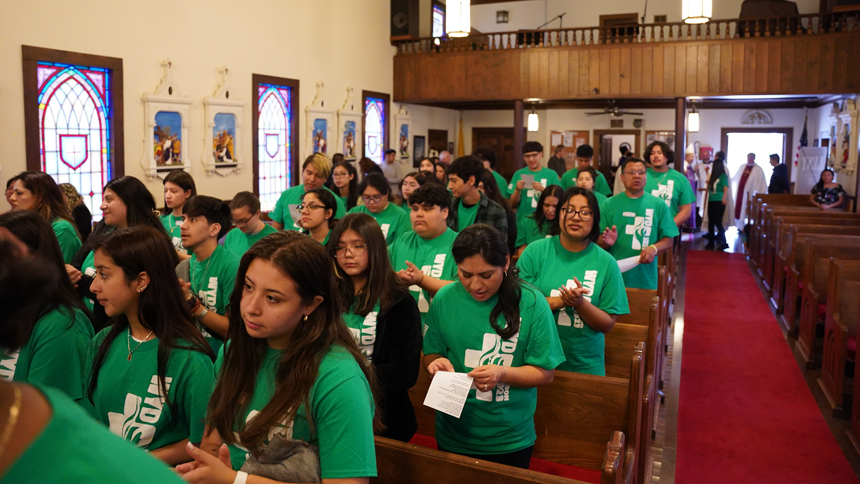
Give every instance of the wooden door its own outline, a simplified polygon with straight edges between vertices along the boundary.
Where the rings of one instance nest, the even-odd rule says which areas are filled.
[[[497,160],[495,171],[502,175],[505,179],[510,180],[514,172],[524,165],[522,156],[515,156],[514,149],[514,128],[472,128],[472,151],[481,146],[487,146],[494,150]],[[525,140],[525,131],[523,137]]]
[[[641,131],[636,129],[611,129],[609,130],[593,130],[593,142],[594,156],[592,164],[595,169],[603,173],[611,187],[614,179],[612,176],[612,156],[620,157],[620,153],[616,147],[606,152],[611,153],[610,157],[606,155],[601,156],[604,149],[602,141],[604,135],[635,135],[635,143],[634,147],[640,146]],[[640,157],[641,153],[634,153]]]
[[[430,150],[436,150],[437,154],[448,149],[448,131],[446,130],[428,129],[428,154]]]

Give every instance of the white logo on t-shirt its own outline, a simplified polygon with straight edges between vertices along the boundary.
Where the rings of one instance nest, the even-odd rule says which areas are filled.
[[[208,290],[201,289],[197,295],[208,309],[212,310],[216,307],[217,303],[217,295],[218,281],[217,277],[210,277],[209,279]]]
[[[586,301],[591,302],[597,277],[598,271],[594,270],[586,270],[582,284],[583,288],[590,291],[582,296]],[[559,312],[559,316],[557,322],[558,326],[571,326],[575,328],[583,328],[584,324],[578,312],[574,310],[574,318],[572,322],[564,307]],[[565,285],[566,288],[571,289],[575,288],[577,283],[572,279],[568,279]],[[557,297],[561,295],[560,290],[552,289],[549,297]]]
[[[1,361],[0,359],[0,379],[8,381],[13,381],[15,373],[19,356],[19,351],[7,351]]]
[[[513,355],[516,349],[519,333],[515,334],[508,340],[503,341],[499,335],[495,333],[485,333],[483,336],[482,346],[481,350],[466,349],[464,359],[464,366],[472,368],[476,368],[483,365],[493,364],[503,366],[512,366],[513,360]],[[494,391],[496,395],[495,401],[505,401],[509,400],[509,387],[505,384],[498,384],[495,389],[487,392],[476,389],[476,399],[491,402]]]
[[[110,431],[125,440],[145,448],[151,443],[156,429],[155,425],[161,417],[165,399],[160,387],[157,375],[153,375],[147,392],[151,396],[141,397],[130,393],[126,396],[124,408],[122,413],[108,412],[109,427]],[[166,390],[169,390],[172,378],[166,376],[165,381]]]
[[[386,223],[380,225],[382,231],[385,239],[387,240],[388,235],[390,226],[391,225]]]
[[[366,359],[370,360],[372,357],[376,337],[377,321],[377,311],[372,311],[366,316],[362,325],[362,329],[349,328],[356,342],[359,346]]]
[[[531,208],[537,208],[537,204],[541,194],[541,192],[537,191],[532,188],[532,189],[527,190],[527,195],[531,200]],[[542,186],[547,187],[547,179],[543,179],[537,180]]]
[[[635,216],[635,214],[629,214],[625,213],[625,216],[634,216],[634,220],[633,224],[627,224],[625,228],[625,233],[632,236],[631,248],[634,250],[641,250],[649,245],[653,221],[653,209],[646,209],[644,217]]]
[[[673,197],[674,180],[669,180],[667,184],[659,184],[657,189],[652,190],[651,194],[661,199],[665,202],[667,206],[671,206],[671,202]]]

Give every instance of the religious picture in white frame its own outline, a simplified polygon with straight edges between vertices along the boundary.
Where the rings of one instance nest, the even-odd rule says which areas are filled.
[[[179,112],[169,111],[160,111],[155,114],[155,125],[153,129],[153,155],[156,166],[159,168],[169,167],[174,165],[179,166],[183,165],[182,158],[182,117]]]
[[[404,123],[400,125],[399,138],[399,151],[400,157],[404,159],[409,157],[409,124]]]
[[[327,154],[327,147],[328,141],[327,139],[328,119],[318,118],[313,120],[313,132],[312,136],[313,148],[313,153],[318,153]]]
[[[213,155],[215,164],[230,164],[235,163],[235,148],[234,143],[236,135],[236,118],[234,114],[230,113],[218,113],[214,116],[213,139]]]
[[[349,121],[345,121],[343,127],[343,152],[344,158],[348,160],[356,158],[356,122],[351,120]]]

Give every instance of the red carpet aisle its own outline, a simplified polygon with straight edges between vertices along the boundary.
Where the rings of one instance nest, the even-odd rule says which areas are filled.
[[[680,484],[737,483],[853,483],[857,481],[845,457],[829,430],[764,299],[742,255],[690,250],[687,255],[686,290],[678,424],[676,482]]]

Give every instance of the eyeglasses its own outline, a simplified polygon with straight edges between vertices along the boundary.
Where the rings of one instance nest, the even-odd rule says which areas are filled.
[[[531,153],[527,153],[523,154],[523,158],[526,159],[537,158],[542,154],[538,152],[529,152]]]
[[[341,178],[346,177],[350,174],[346,172],[342,173],[335,172],[332,176],[335,178]]]
[[[573,209],[569,207],[562,207],[562,211],[566,218],[572,218],[577,213],[582,221],[587,221],[591,220],[593,216],[593,212],[588,209],[583,209],[579,211]]]
[[[622,173],[625,175],[632,176],[644,176],[648,173],[645,171],[626,171]]]
[[[237,226],[238,227],[246,226],[254,216],[253,215],[249,217],[241,220],[233,220],[233,225]]]
[[[325,209],[325,205],[319,205],[315,203],[311,203],[306,205],[297,205],[296,207],[296,211],[300,213],[304,211],[306,207],[309,211],[313,211],[317,209]]]
[[[366,196],[362,195],[361,197],[364,202],[367,203],[378,203],[387,195],[382,195]]]
[[[349,246],[337,246],[335,249],[335,256],[339,258],[345,257],[347,251],[355,257],[361,256],[365,251],[367,247],[366,243],[361,245]]]

